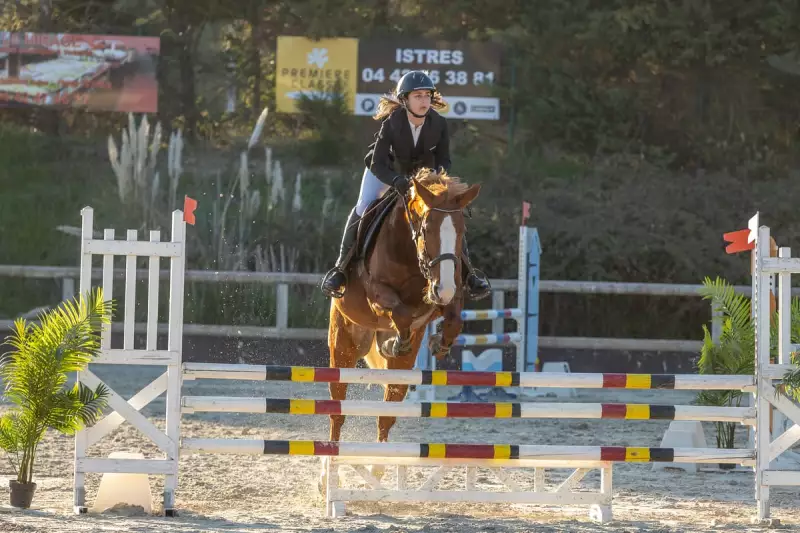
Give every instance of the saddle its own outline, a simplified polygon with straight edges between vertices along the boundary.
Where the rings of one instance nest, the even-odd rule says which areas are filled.
[[[394,193],[390,190],[388,193],[370,203],[359,222],[359,226],[357,230],[357,235],[351,264],[358,260],[365,260],[368,258],[382,225],[395,206],[398,201],[403,201],[401,195]]]

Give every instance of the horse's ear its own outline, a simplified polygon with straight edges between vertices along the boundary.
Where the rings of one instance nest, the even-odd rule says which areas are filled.
[[[431,207],[435,205],[436,201],[436,197],[433,193],[417,180],[412,180],[413,188],[416,195],[419,196],[422,201],[426,206]]]
[[[474,184],[465,191],[456,196],[455,200],[458,206],[462,209],[466,207],[476,199],[480,191],[481,185],[479,184]]]

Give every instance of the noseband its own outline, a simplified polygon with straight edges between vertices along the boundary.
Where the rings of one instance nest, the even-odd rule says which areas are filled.
[[[427,281],[432,281],[431,276],[431,269],[440,263],[446,260],[451,260],[457,264],[458,258],[454,253],[443,253],[430,260],[427,251],[427,246],[423,246],[421,254],[418,252],[419,267],[422,274]],[[420,219],[419,228],[415,228],[412,219],[411,213],[405,200],[405,198],[401,198],[406,211],[407,217],[413,240],[416,244],[421,236],[425,243],[424,226],[427,214]],[[430,208],[430,211],[434,211],[446,213],[456,213],[462,211],[459,209],[452,209],[448,210],[439,208]]]

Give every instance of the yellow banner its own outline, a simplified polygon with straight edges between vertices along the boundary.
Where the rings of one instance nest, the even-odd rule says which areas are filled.
[[[338,83],[340,92],[344,93],[349,111],[353,113],[358,76],[358,40],[354,38],[332,38],[315,41],[304,37],[288,36],[279,36],[277,40],[276,106],[278,112],[294,113],[298,111],[296,104],[302,94],[317,98],[330,97],[336,92]]]

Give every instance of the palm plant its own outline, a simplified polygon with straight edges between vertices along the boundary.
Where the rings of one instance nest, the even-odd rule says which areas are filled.
[[[722,316],[722,328],[719,340],[715,343],[707,326],[703,324],[704,336],[698,368],[701,374],[720,374],[731,375],[738,374],[753,375],[755,371],[755,326],[751,313],[751,300],[745,295],[736,293],[734,287],[719,277],[714,280],[706,277],[699,292],[704,299],[711,300],[713,309]],[[719,406],[740,406],[744,394],[740,391],[702,391],[698,396],[698,400],[701,404]],[[733,448],[736,423],[726,422],[716,422],[718,447]],[[796,400],[800,398],[800,367],[787,373],[778,387],[779,390],[790,393]],[[800,337],[800,299],[793,298],[790,305],[791,320],[790,335],[792,343],[796,343]],[[778,321],[776,312],[770,318],[770,356],[773,361],[778,353]],[[792,363],[797,364],[796,354],[792,354]]]
[[[703,325],[704,338],[697,370],[702,374],[753,374],[755,370],[755,333],[751,316],[750,300],[744,295],[736,293],[734,287],[719,277],[714,280],[706,277],[699,292],[704,299],[711,300],[713,310],[721,315],[722,325],[719,341],[715,342],[707,326]],[[709,390],[698,393],[698,402],[703,405],[724,406],[740,406],[743,394],[740,390]],[[726,422],[715,422],[717,432],[716,439],[718,448],[733,448],[735,435],[736,423]]]
[[[800,354],[794,351],[791,355],[790,362],[797,367],[785,373],[780,383],[775,387],[778,391],[790,397],[796,402],[800,402]]]
[[[69,388],[67,373],[84,370],[100,349],[99,334],[101,326],[110,323],[113,306],[113,301],[103,302],[101,288],[93,293],[60,303],[57,308],[39,314],[39,325],[19,318],[15,321],[11,335],[4,343],[13,348],[0,359],[0,377],[4,384],[4,396],[14,406],[0,418],[0,447],[4,449],[17,477],[11,481],[11,504],[18,507],[29,507],[36,485],[32,482],[34,462],[38,445],[48,428],[71,436],[84,427],[93,425],[107,405],[108,389],[102,385],[93,390],[80,382]]]
[[[790,355],[790,363],[796,367],[786,372],[781,380],[776,386],[777,391],[786,395],[796,401],[800,401],[800,353],[793,351]],[[793,298],[791,304],[791,343],[796,344],[800,339],[800,298]],[[774,347],[777,352],[777,346]]]

